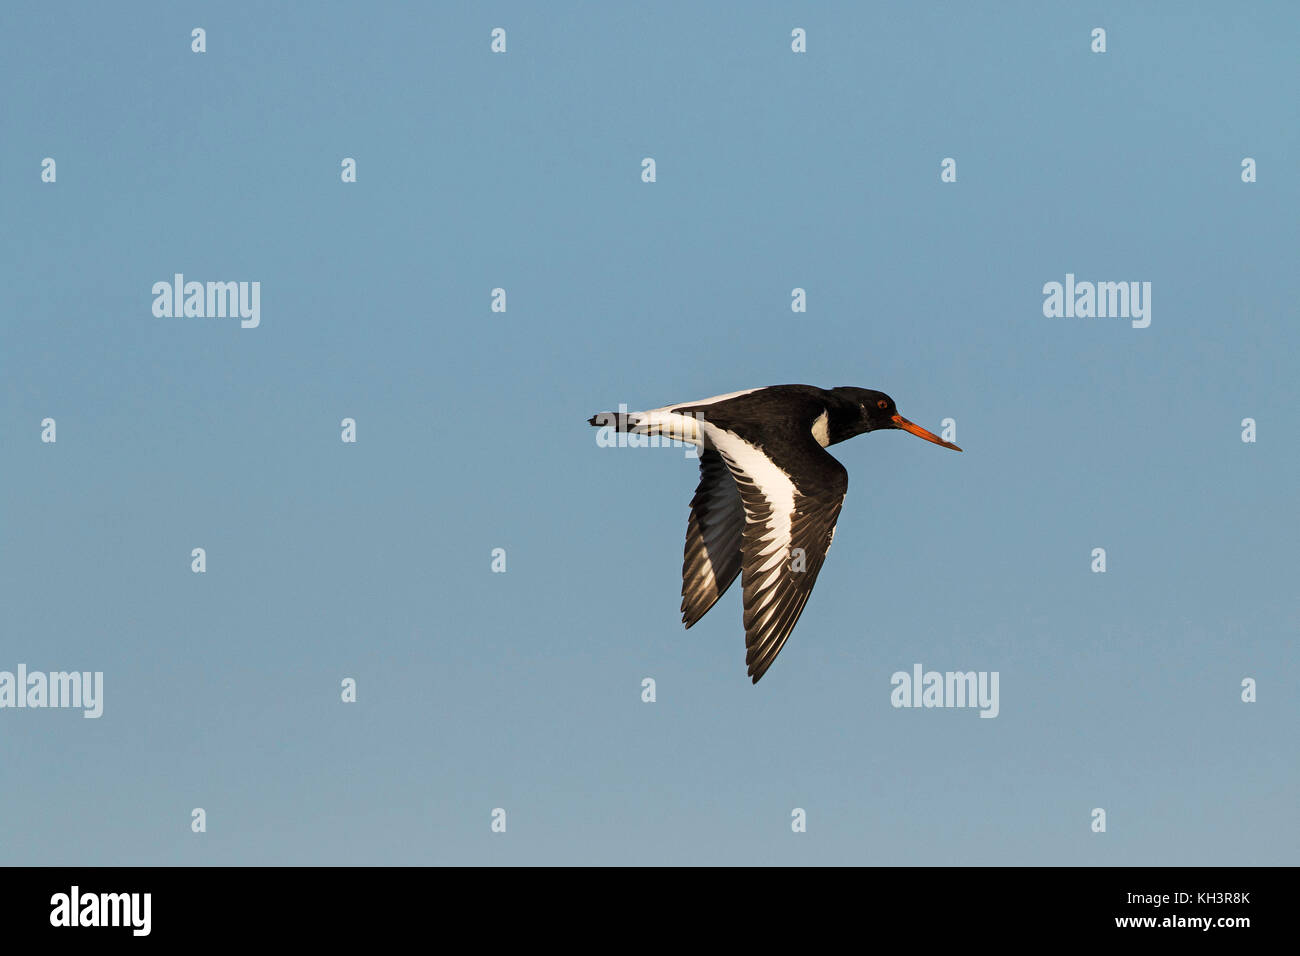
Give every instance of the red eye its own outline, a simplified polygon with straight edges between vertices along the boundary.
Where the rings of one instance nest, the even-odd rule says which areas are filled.
[[[878,400],[877,404],[880,409],[886,409],[888,406],[888,401],[881,399],[883,400]]]

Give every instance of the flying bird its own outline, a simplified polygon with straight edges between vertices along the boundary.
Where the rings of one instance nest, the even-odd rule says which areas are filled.
[[[900,415],[892,398],[879,391],[854,387],[819,388],[805,385],[779,385],[735,392],[640,412],[601,412],[589,419],[589,424],[629,433],[675,439],[698,446],[701,478],[691,503],[683,562],[682,615],[686,629],[698,622],[740,574],[742,581],[748,674],[756,685],[783,648],[807,601],[834,536],[835,526],[847,489],[848,471],[824,449],[860,434],[883,429],[900,429],[951,450],[962,450]]]

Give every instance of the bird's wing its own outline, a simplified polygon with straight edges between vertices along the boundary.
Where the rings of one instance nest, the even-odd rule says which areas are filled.
[[[730,469],[715,450],[703,450],[700,454],[700,481],[692,501],[686,539],[682,577],[682,618],[687,629],[697,622],[729,587],[741,570],[741,541],[746,519],[743,503]]]
[[[751,443],[724,428],[706,422],[706,435],[730,470],[742,499],[746,520],[741,540],[742,576],[748,672],[755,684],[772,664],[793,629],[809,597],[832,540],[836,522],[847,488],[847,471],[815,441],[810,433],[763,444]]]

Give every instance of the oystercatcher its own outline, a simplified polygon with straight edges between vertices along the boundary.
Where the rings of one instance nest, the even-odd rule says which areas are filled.
[[[755,685],[778,656],[804,608],[834,536],[835,525],[847,488],[847,470],[824,448],[860,434],[881,429],[900,429],[946,448],[962,450],[898,414],[894,400],[882,392],[854,387],[818,388],[805,385],[781,385],[741,391],[634,413],[598,413],[588,423],[618,431],[675,439],[698,446],[701,477],[691,505],[683,563],[682,616],[687,629],[699,621],[741,573],[748,673]]]

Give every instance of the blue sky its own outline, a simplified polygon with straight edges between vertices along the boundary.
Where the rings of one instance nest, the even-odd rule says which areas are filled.
[[[0,669],[104,671],[104,714],[0,709],[0,862],[24,864],[858,863],[869,864],[1295,864],[1298,855],[1296,474],[1297,236],[1296,7],[1195,5],[683,4],[159,5],[31,5],[8,13],[0,44],[9,91],[3,107],[0,362]],[[636,409],[785,381],[880,388],[926,428],[954,418],[961,456],[892,432],[835,446],[851,478],[834,546],[798,628],[762,684],[747,680],[738,589],[687,633],[679,623],[681,549],[696,467],[677,449],[599,449],[586,417],[622,402]],[[914,665],[1000,673],[1000,714],[890,707],[890,675]],[[195,280],[261,282],[261,323],[153,316],[151,286],[180,272]],[[1078,279],[1152,282],[1152,323],[1043,316],[1043,284]],[[492,28],[507,30],[507,54],[489,52]],[[1089,52],[1092,28],[1107,29],[1107,53]],[[807,30],[808,53],[790,52],[792,28]],[[207,573],[190,573],[192,548],[206,548]],[[357,159],[357,183],[340,182],[342,158]],[[357,443],[339,441],[342,418],[357,420]],[[190,52],[192,28],[207,30],[207,53]],[[357,680],[357,703],[340,702],[342,678]],[[939,182],[944,157],[957,160],[957,183]],[[1258,182],[1241,182],[1242,157],[1257,160]],[[507,810],[507,833],[489,831],[494,807]],[[193,807],[206,809],[207,833],[190,832]],[[1107,549],[1107,573],[1090,571],[1093,548]],[[792,808],[807,810],[807,833],[791,832]],[[807,313],[790,311],[794,287],[807,289]],[[57,420],[57,443],[40,441],[43,418]],[[1094,807],[1107,810],[1107,833],[1090,831]],[[41,182],[42,158],[57,160],[57,182]],[[1245,677],[1258,681],[1258,702],[1240,701]],[[656,159],[657,182],[641,182],[642,158]]]

